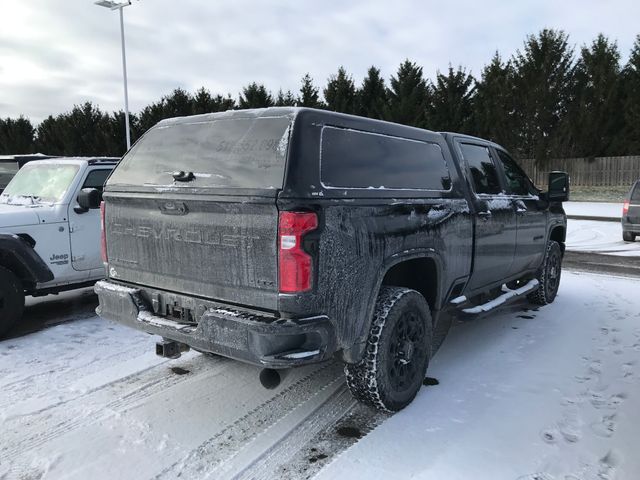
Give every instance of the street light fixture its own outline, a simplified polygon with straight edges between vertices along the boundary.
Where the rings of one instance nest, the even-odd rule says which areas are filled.
[[[121,36],[122,58],[122,62],[124,82],[125,115],[126,144],[127,150],[131,147],[130,136],[129,114],[128,99],[127,74],[126,65],[125,42],[124,31],[123,8],[127,6],[131,5],[131,1],[120,2],[116,2],[108,0],[101,0],[94,2],[96,5],[108,8],[111,10],[119,10],[120,18]]]

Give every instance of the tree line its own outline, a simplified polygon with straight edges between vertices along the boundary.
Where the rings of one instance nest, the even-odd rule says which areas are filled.
[[[302,78],[299,93],[280,90],[274,94],[262,84],[255,82],[245,86],[237,99],[229,95],[213,94],[204,87],[192,93],[179,88],[131,116],[132,142],[163,118],[238,109],[277,106],[298,106],[319,108],[391,121],[437,131],[454,131],[487,138],[503,145],[520,158],[533,158],[542,163],[551,158],[640,155],[640,34],[636,38],[627,63],[622,65],[618,44],[601,34],[578,50],[569,43],[568,35],[561,30],[545,29],[536,34],[527,36],[521,49],[506,60],[497,52],[476,78],[463,67],[450,67],[430,80],[417,63],[405,59],[387,82],[377,67],[371,66],[359,86],[343,66],[328,79],[323,89],[318,88],[308,73]],[[124,152],[124,111],[106,113],[90,101],[59,115],[48,117],[35,127],[26,117],[0,119],[0,154],[38,152],[60,155],[100,155],[121,156]]]

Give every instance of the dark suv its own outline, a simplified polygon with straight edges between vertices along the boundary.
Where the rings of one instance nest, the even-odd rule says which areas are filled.
[[[637,180],[630,190],[628,195],[625,200],[621,219],[623,232],[623,240],[629,242],[635,242],[636,235],[640,235],[640,180]]]

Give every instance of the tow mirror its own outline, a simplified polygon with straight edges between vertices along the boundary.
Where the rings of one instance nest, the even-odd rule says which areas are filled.
[[[102,197],[101,193],[98,189],[94,188],[85,188],[80,191],[77,198],[78,206],[75,207],[74,210],[77,214],[85,213],[90,210],[99,208]]]
[[[570,188],[570,182],[569,175],[565,172],[557,171],[549,172],[549,186],[547,196],[548,201],[553,202],[564,202],[569,200]]]

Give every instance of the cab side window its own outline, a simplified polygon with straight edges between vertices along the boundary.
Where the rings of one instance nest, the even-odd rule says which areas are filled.
[[[460,146],[464,160],[466,161],[471,177],[473,183],[474,189],[477,194],[497,194],[502,192],[502,188],[500,184],[498,174],[488,148],[480,145],[462,143]]]
[[[94,170],[88,173],[83,185],[82,188],[93,188],[97,189],[102,193],[104,186],[104,184],[111,171],[112,170],[108,170],[103,169],[99,170]]]
[[[501,150],[497,150],[498,156],[503,168],[507,182],[507,187],[510,194],[525,196],[535,194],[532,183],[524,172],[510,156]]]

